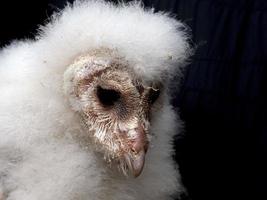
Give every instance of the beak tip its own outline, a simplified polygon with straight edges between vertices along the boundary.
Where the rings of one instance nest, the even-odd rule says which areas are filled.
[[[134,178],[136,178],[140,176],[143,170],[145,161],[145,150],[143,150],[138,153],[139,154],[134,155],[130,154],[125,155],[125,160],[128,167]]]
[[[137,172],[134,172],[133,174],[134,178],[136,178],[140,176],[141,175],[141,171]]]

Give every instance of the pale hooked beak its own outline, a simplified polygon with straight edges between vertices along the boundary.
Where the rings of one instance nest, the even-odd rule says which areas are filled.
[[[125,160],[128,167],[134,177],[138,177],[141,173],[143,169],[145,161],[145,155],[147,151],[148,147],[148,142],[145,131],[144,130],[140,125],[137,129],[135,129],[135,137],[132,138],[134,139],[131,139],[130,145],[132,152],[126,153],[124,155]]]

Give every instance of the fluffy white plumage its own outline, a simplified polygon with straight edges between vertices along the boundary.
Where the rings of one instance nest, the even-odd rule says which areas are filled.
[[[173,74],[178,74],[189,52],[186,36],[181,23],[163,13],[155,13],[150,9],[146,10],[138,3],[116,5],[102,1],[76,1],[73,5],[69,5],[61,12],[53,16],[51,22],[41,28],[40,33],[36,39],[32,41],[15,42],[3,49],[0,55],[0,172],[0,200],[50,200],[54,199],[67,200],[94,200],[107,199],[111,200],[164,199],[171,199],[172,195],[182,190],[178,170],[172,159],[173,150],[172,143],[173,136],[179,131],[180,123],[169,102],[168,89],[161,94],[163,103],[160,108],[151,110],[150,131],[152,137],[146,157],[146,162],[142,173],[138,178],[126,177],[114,171],[105,161],[102,154],[95,151],[84,139],[85,135],[80,116],[70,105],[68,96],[63,93],[63,76],[69,65],[78,57],[96,49],[103,48],[113,49],[127,61],[130,70],[145,83],[160,81],[166,86]]]

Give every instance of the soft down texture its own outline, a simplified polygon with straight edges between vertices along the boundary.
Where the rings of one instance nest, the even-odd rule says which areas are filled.
[[[116,5],[102,1],[77,1],[72,5],[67,5],[65,9],[53,15],[49,23],[41,27],[38,36],[33,40],[14,42],[1,50],[0,61],[0,199],[7,200],[106,200],[164,200],[169,199],[183,190],[180,180],[178,168],[172,159],[173,151],[172,142],[174,134],[179,132],[181,123],[170,105],[168,92],[166,89],[162,107],[152,112],[151,125],[152,140],[147,153],[145,166],[142,173],[138,178],[126,177],[110,169],[103,159],[102,154],[96,153],[94,149],[80,141],[75,136],[84,134],[79,115],[72,109],[63,89],[63,75],[67,68],[77,57],[94,49],[103,48],[115,49],[129,64],[135,74],[145,82],[162,81],[166,87],[173,74],[181,76],[181,70],[190,51],[183,25],[165,13],[154,13],[153,9],[144,9],[140,3],[136,2]]]

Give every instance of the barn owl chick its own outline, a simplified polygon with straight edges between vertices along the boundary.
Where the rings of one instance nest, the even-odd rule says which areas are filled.
[[[0,57],[0,200],[144,200],[171,200],[184,189],[181,183],[178,168],[173,159],[173,137],[179,133],[181,123],[170,102],[169,84],[174,76],[181,77],[181,70],[190,52],[184,25],[165,13],[157,13],[152,9],[146,9],[137,1],[115,4],[99,0],[76,0],[73,5],[69,4],[60,12],[53,15],[48,23],[40,27],[40,31],[34,40],[27,40],[13,43],[1,50]]]
[[[119,56],[116,51],[108,49],[98,49],[94,51],[78,58],[68,69],[65,73],[65,94],[69,97],[73,109],[79,113],[88,131],[88,135],[94,140],[96,150],[101,151],[105,154],[105,158],[109,161],[115,160],[119,165],[122,172],[126,174],[128,168],[135,177],[141,174],[145,160],[145,154],[149,145],[149,129],[150,125],[149,118],[151,108],[159,96],[160,92],[159,84],[152,83],[149,86],[137,77],[125,59]]]

